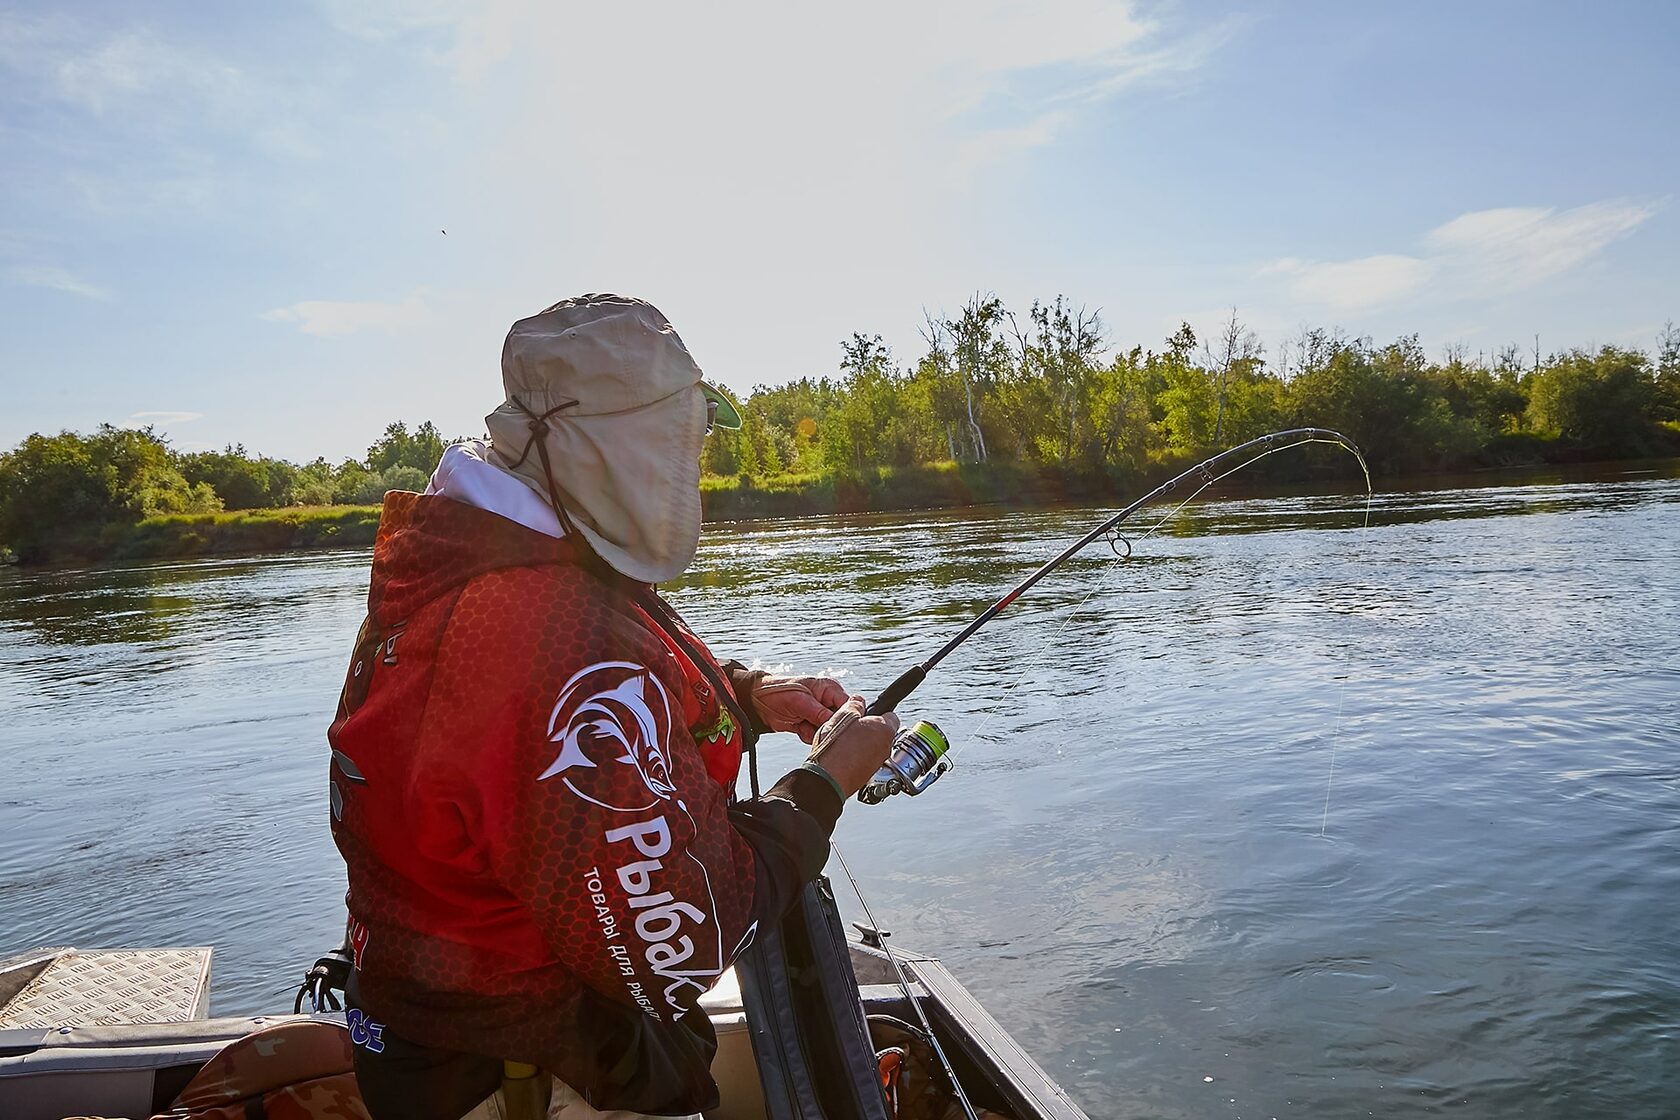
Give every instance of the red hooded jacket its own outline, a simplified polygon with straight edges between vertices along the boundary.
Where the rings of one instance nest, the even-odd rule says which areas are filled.
[[[764,923],[777,921],[802,882],[820,873],[840,801],[836,788],[808,770],[794,770],[758,799],[731,804],[745,729],[726,674],[650,589],[580,563],[572,544],[446,497],[388,494],[375,548],[369,604],[330,737],[332,832],[348,867],[354,1005],[380,1039],[532,1063],[554,1072],[598,1108],[673,1113],[714,1108],[718,1095],[707,1071],[716,1042],[698,1000]]]

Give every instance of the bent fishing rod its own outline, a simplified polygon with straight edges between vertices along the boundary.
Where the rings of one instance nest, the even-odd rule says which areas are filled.
[[[1323,443],[1341,447],[1356,457],[1370,490],[1370,472],[1361,451],[1348,437],[1330,429],[1306,427],[1273,432],[1234,446],[1183,471],[1119,510],[1024,578],[929,657],[905,670],[866,709],[865,715],[881,715],[896,709],[947,656],[1064,562],[1095,541],[1108,537],[1117,554],[1129,559],[1131,546],[1114,531],[1134,513],[1188,483],[1198,483],[1177,509],[1189,503],[1206,488],[1272,454],[1310,443]],[[857,796],[863,804],[876,804],[897,793],[920,794],[950,768],[948,739],[934,724],[924,720],[900,733],[885,764]],[[1126,544],[1124,554],[1116,546]]]

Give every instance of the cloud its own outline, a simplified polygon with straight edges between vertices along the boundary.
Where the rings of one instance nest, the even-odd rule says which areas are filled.
[[[205,213],[218,198],[220,188],[215,177],[209,174],[165,174],[155,165],[135,169],[133,174],[94,174],[72,171],[63,175],[64,197],[75,199],[86,212],[102,216],[120,215],[141,212],[167,212],[179,214],[198,215]]]
[[[562,6],[539,0],[488,0],[461,5],[439,60],[455,77],[454,103],[497,106],[475,130],[476,152],[442,174],[460,178],[458,197],[477,200],[480,228],[519,224],[496,234],[547,253],[508,262],[509,283],[587,276],[587,284],[641,284],[652,274],[670,289],[717,288],[717,277],[775,277],[789,300],[808,283],[851,292],[868,285],[876,303],[912,306],[962,271],[986,216],[967,212],[991,182],[977,170],[1043,150],[1095,116],[1097,107],[1144,83],[1178,81],[1193,72],[1231,29],[1205,36],[1151,16],[1131,0],[1074,0],[1038,5],[1009,0],[859,1],[844,5],[654,3],[632,14],[614,5]],[[882,283],[881,246],[922,245],[921,258]],[[790,333],[837,330],[831,308],[785,324]],[[436,7],[416,21],[382,20],[380,34],[433,27]]]
[[[970,173],[986,162],[1000,162],[1030,149],[1051,145],[1082,118],[1080,112],[1140,87],[1180,84],[1193,78],[1247,21],[1234,18],[1204,30],[1171,38],[1156,24],[1134,18],[1130,5],[1092,4],[1091,21],[1048,19],[1039,8],[1016,9],[1012,14],[1023,18],[1024,26],[1010,26],[1006,19],[985,33],[993,40],[992,52],[970,57],[971,70],[956,85],[955,100],[966,102],[968,109],[953,120],[959,126],[978,126],[972,135],[958,141],[954,169]],[[1029,28],[1048,24],[1067,36],[1034,39]]]
[[[1003,161],[1024,151],[1051,144],[1072,115],[1065,111],[1053,111],[1045,114],[1023,125],[1013,127],[987,129],[957,144],[954,168],[962,172],[972,173],[984,164]]]
[[[1087,100],[1098,100],[1110,97],[1136,86],[1187,79],[1203,69],[1217,52],[1248,26],[1248,20],[1232,16],[1212,26],[1181,37],[1154,49],[1138,52],[1122,52],[1108,59],[1107,72],[1090,83],[1085,95]]]
[[[531,0],[456,3],[440,0],[394,8],[385,0],[370,10],[325,0],[330,20],[351,33],[380,37],[453,24],[453,48],[447,55],[461,83],[475,85],[492,73],[501,82],[521,58],[535,62],[544,83],[577,104],[601,104],[603,122],[642,138],[626,120],[660,120],[669,138],[682,117],[694,116],[698,134],[716,136],[721,121],[737,129],[762,116],[786,122],[774,135],[779,142],[818,132],[831,119],[850,143],[908,132],[949,129],[958,148],[1004,153],[1050,142],[1076,116],[1074,109],[1102,102],[1138,85],[1182,80],[1200,69],[1246,22],[1237,18],[1185,33],[1142,15],[1136,0],[1062,0],[1054,4],[1023,4],[1013,0],[954,0],[906,5],[893,0],[858,0],[839,9],[798,9],[779,4],[659,5],[632,27],[611,7],[582,10]],[[548,97],[527,99],[547,119]],[[635,112],[645,96],[651,117]],[[552,64],[557,51],[567,58],[566,66]],[[612,90],[611,102],[599,102],[602,90]]]
[[[0,84],[25,133],[46,153],[66,189],[57,191],[54,200],[101,214],[193,211],[199,221],[224,184],[241,177],[247,152],[276,163],[316,160],[321,154],[319,135],[324,83],[294,66],[281,78],[263,79],[199,46],[171,27],[161,32],[136,19],[100,20],[56,13],[44,16],[0,15]],[[28,130],[32,110],[46,110],[50,126]]]
[[[411,33],[451,28],[468,15],[467,7],[456,0],[317,0],[316,8],[327,22],[338,30],[357,37],[374,40],[387,40]]]
[[[1360,309],[1396,301],[1421,289],[1434,271],[1429,261],[1402,255],[1378,255],[1360,259],[1337,262],[1310,262],[1288,257],[1271,263],[1262,270],[1262,274],[1275,274],[1289,277],[1291,290],[1298,298],[1340,309]]]
[[[1301,300],[1339,309],[1362,309],[1399,302],[1429,287],[1444,296],[1460,300],[1510,292],[1534,285],[1584,264],[1649,219],[1660,208],[1655,201],[1608,200],[1559,211],[1554,208],[1502,208],[1468,212],[1433,229],[1423,237],[1423,255],[1381,254],[1352,260],[1319,262],[1284,257],[1261,268],[1259,274],[1287,277],[1291,294]]]
[[[417,294],[398,302],[360,301],[302,301],[289,306],[262,312],[260,318],[272,322],[293,323],[303,333],[324,337],[342,335],[369,329],[396,331],[420,326],[430,321],[430,310]]]
[[[224,98],[243,87],[239,70],[213,59],[190,55],[142,30],[119,33],[81,52],[69,54],[56,61],[54,78],[61,97],[99,114],[138,95],[166,92],[172,95],[185,92],[207,99]]]
[[[1474,274],[1477,279],[1514,288],[1540,282],[1579,265],[1629,233],[1658,212],[1655,202],[1623,199],[1600,202],[1561,211],[1550,208],[1500,208],[1467,213],[1432,230],[1425,239],[1427,245],[1448,262]]]
[[[112,293],[105,289],[82,280],[68,270],[57,266],[40,266],[18,265],[7,270],[7,279],[14,284],[60,291],[90,299],[105,301],[112,299]]]
[[[133,413],[123,421],[123,424],[141,426],[165,426],[189,422],[202,418],[204,414],[190,411],[142,411]]]
[[[117,28],[61,17],[36,18],[10,17],[0,25],[0,64],[28,78],[36,91],[101,116],[115,109],[132,110],[137,99],[151,97],[225,105],[230,99],[244,100],[248,82],[238,69],[220,60],[174,46],[144,27]]]

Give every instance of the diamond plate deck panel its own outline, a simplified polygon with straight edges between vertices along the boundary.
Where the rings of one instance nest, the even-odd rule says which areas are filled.
[[[87,951],[69,950],[55,960],[0,1010],[0,1029],[143,1023],[175,1023],[204,1017],[207,1012],[211,948],[196,948]]]

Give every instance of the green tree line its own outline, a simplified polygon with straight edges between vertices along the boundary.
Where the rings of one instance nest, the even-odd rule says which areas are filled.
[[[1363,447],[1374,470],[1391,475],[1561,460],[1674,454],[1680,450],[1680,331],[1671,324],[1659,334],[1654,354],[1613,346],[1567,349],[1544,358],[1511,346],[1490,357],[1452,349],[1432,361],[1412,335],[1384,345],[1322,329],[1306,330],[1271,356],[1234,311],[1215,337],[1201,340],[1187,323],[1154,348],[1108,349],[1100,316],[1060,297],[1017,316],[993,296],[975,296],[954,315],[927,318],[920,357],[901,364],[876,335],[855,334],[844,343],[837,375],[756,388],[746,402],[739,433],[715,433],[707,442],[702,466],[715,477],[848,474],[941,461],[1042,465],[1079,470],[1137,470],[1190,457],[1286,427],[1311,425],[1340,429]]]
[[[927,316],[918,358],[901,363],[877,335],[857,333],[843,343],[835,373],[753,390],[743,406],[740,432],[717,431],[706,441],[702,464],[712,486],[839,484],[904,468],[954,462],[1097,477],[1131,477],[1281,428],[1310,425],[1341,429],[1363,448],[1374,471],[1387,475],[1577,459],[1680,454],[1680,328],[1666,326],[1650,352],[1613,346],[1565,349],[1547,357],[1513,346],[1487,357],[1453,349],[1431,360],[1412,335],[1384,345],[1322,329],[1305,330],[1271,355],[1233,311],[1214,338],[1200,339],[1187,323],[1155,347],[1111,348],[1100,315],[1060,297],[1017,314],[992,295],[975,295],[953,315]],[[448,441],[430,421],[415,427],[391,423],[361,458],[297,464],[230,446],[220,451],[176,452],[152,430],[102,426],[92,434],[32,435],[0,458],[0,545],[26,560],[99,553],[100,534],[162,515],[377,503],[388,489],[422,489]],[[1299,456],[1273,470],[1325,469]],[[910,470],[899,489],[920,485]]]
[[[0,458],[0,544],[28,563],[63,555],[97,554],[102,533],[162,515],[309,506],[377,504],[389,489],[422,490],[448,442],[430,421],[410,431],[404,422],[391,423],[362,459],[347,459],[335,466],[322,458],[302,465],[250,453],[240,444],[219,451],[177,452],[150,428],[124,429],[105,423],[89,436],[67,431],[50,436],[35,433]]]

